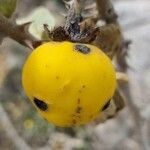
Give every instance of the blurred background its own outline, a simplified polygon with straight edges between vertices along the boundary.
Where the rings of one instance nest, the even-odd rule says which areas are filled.
[[[117,116],[116,118],[108,120],[108,121],[95,126],[89,125],[71,129],[65,129],[57,128],[51,124],[48,124],[45,120],[40,117],[23,92],[21,81],[21,72],[22,66],[25,60],[30,53],[30,50],[26,49],[11,39],[5,39],[2,46],[0,46],[0,150],[68,150],[150,150],[150,57],[150,50],[149,46],[150,40],[150,0],[113,0],[114,6],[119,16],[119,21],[123,30],[124,35],[126,39],[131,39],[132,43],[130,46],[129,54],[127,60],[130,67],[129,68],[128,72],[130,83],[130,88],[132,96],[132,107],[127,105]],[[48,14],[50,19],[49,21],[51,28],[55,25],[61,25],[64,20],[63,14],[67,13],[62,0],[20,0],[17,9],[19,13],[18,22],[24,22],[24,20],[30,20],[32,15],[32,19],[38,15],[31,10],[35,10]],[[49,10],[47,13],[41,6],[43,6]],[[38,31],[34,31],[35,34]]]

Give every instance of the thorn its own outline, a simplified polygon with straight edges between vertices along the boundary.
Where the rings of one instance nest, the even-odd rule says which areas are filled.
[[[24,42],[26,46],[32,50],[34,49],[33,44],[30,42],[32,41],[26,40]]]
[[[113,101],[116,107],[116,113],[124,108],[126,104],[125,105],[125,100],[123,95],[122,94],[119,90],[120,89],[116,89],[116,90],[112,99],[113,99]]]
[[[116,72],[116,77],[118,81],[128,82],[129,80],[127,74],[126,74],[122,72]]]
[[[28,31],[30,26],[32,22],[28,22],[20,25],[18,25],[18,29],[19,28],[21,32],[28,32],[29,33],[29,31]]]

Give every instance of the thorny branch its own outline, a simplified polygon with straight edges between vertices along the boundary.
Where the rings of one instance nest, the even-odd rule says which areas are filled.
[[[138,142],[141,144],[141,148],[144,150],[148,150],[148,149],[145,144],[143,135],[142,130],[142,124],[143,120],[140,114],[138,109],[134,103],[133,104],[132,97],[130,91],[130,87],[129,82],[118,82],[119,89],[123,94],[128,104],[129,109],[133,117],[135,128],[135,134],[136,132]],[[106,21],[107,24],[112,23],[116,23],[119,25],[117,19],[117,15],[114,9],[110,0],[96,0],[98,9],[99,11],[99,18],[100,18]],[[118,52],[117,53],[117,62],[120,70],[122,70],[126,73],[128,69],[129,69],[127,65],[120,65],[122,64],[126,64],[126,58],[127,54],[128,46],[130,43],[129,41],[125,41],[123,35],[122,36],[122,44]]]
[[[27,32],[27,29],[30,24],[30,22],[27,23],[22,25],[18,25],[14,22],[5,17],[0,13],[0,33],[4,34],[2,35],[8,37],[16,41],[22,45],[26,46],[27,47],[33,48],[36,45],[37,39],[32,36],[32,35]]]

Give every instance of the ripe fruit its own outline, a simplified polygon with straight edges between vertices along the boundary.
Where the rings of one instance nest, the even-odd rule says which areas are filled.
[[[53,123],[57,126],[66,127],[74,126],[84,124],[90,121],[96,117],[102,110],[105,104],[110,100],[114,93],[116,86],[116,81],[115,72],[112,64],[108,57],[99,49],[96,47],[91,45],[85,44],[66,42],[50,42],[40,46],[34,50],[28,58],[23,68],[22,79],[24,89],[27,95],[33,103],[41,115],[49,122]]]

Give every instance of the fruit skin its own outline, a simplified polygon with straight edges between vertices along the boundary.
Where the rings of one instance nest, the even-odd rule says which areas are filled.
[[[33,51],[27,59],[23,68],[22,81],[25,92],[29,98],[33,103],[41,115],[49,122],[61,127],[70,127],[87,123],[93,120],[101,111],[103,107],[110,99],[113,95],[116,87],[116,80],[115,71],[110,59],[98,48],[92,45],[85,44],[75,43],[65,41],[63,42],[52,42],[46,43],[40,46]]]

